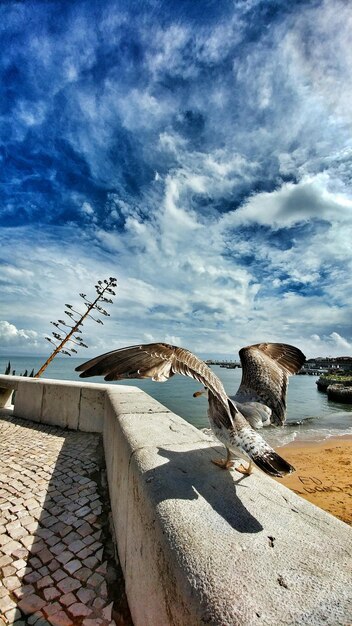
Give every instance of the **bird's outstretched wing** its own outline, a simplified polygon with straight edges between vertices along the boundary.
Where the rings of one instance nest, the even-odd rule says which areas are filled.
[[[207,388],[216,397],[226,410],[230,417],[230,412],[227,395],[221,381],[205,363],[188,350],[183,348],[164,343],[153,343],[132,346],[115,350],[99,356],[82,364],[76,368],[82,378],[103,375],[106,381],[134,378],[138,379],[149,378],[158,382],[164,382],[175,374],[179,374],[190,377],[198,381]]]
[[[150,378],[155,381],[164,382],[175,374],[180,374],[193,378],[208,388],[209,396],[209,404],[212,410],[212,420],[218,429],[228,429],[235,445],[240,447],[267,473],[278,476],[290,472],[293,468],[270,448],[262,438],[252,429],[247,421],[238,411],[235,403],[230,400],[227,395],[221,381],[205,363],[189,351],[183,348],[163,343],[154,343],[131,346],[109,352],[84,363],[76,368],[82,378],[103,375],[107,381],[135,378]]]
[[[272,410],[271,422],[277,425],[284,425],[286,413],[286,395],[289,375],[299,371],[305,361],[305,355],[297,348],[290,345],[278,343],[262,343],[243,348],[239,351],[242,367],[242,378],[240,386],[233,399],[239,403],[250,402],[260,402]]]

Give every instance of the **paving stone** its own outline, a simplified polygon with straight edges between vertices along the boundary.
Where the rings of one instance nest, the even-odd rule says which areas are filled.
[[[69,549],[72,553],[76,554],[86,547],[86,546],[81,539],[77,539],[77,540],[72,542],[68,544],[68,551]]]
[[[53,577],[52,579],[51,576],[47,575],[37,581],[36,585],[38,589],[41,589],[45,587],[48,587],[54,583]]]
[[[74,577],[81,581],[82,582],[86,582],[92,575],[92,571],[91,569],[86,567],[83,567],[74,573]]]
[[[70,592],[60,597],[60,603],[66,607],[67,607],[76,602],[77,602],[77,598],[76,597],[73,593]]]
[[[16,573],[16,568],[12,565],[8,565],[2,568],[2,573],[4,578],[8,577],[15,573]],[[9,558],[11,558],[10,556]]]
[[[43,609],[44,614],[48,617],[50,617],[62,610],[62,609],[61,605],[57,602],[53,602],[55,603],[51,603],[44,606]]]
[[[22,580],[25,574],[30,572],[31,570],[31,568],[26,567],[19,570],[17,572],[17,576],[18,576],[20,580]]]
[[[93,549],[92,551],[91,547],[86,547],[77,553],[77,557],[83,560],[87,558],[93,554]]]
[[[77,517],[83,518],[84,517],[90,513],[91,513],[91,510],[89,506],[85,506],[83,507],[77,511],[76,512]]]
[[[35,555],[36,554],[38,554],[39,558],[41,558],[39,555],[40,552],[47,551],[46,545],[45,544],[41,539],[37,538],[36,537],[31,548],[31,553]],[[52,558],[52,555],[49,557]]]
[[[27,562],[26,561],[22,559],[18,559],[18,560],[13,561],[13,566],[16,570],[20,570],[26,567],[27,566]]]
[[[94,543],[95,540],[93,536],[92,535],[88,535],[81,540],[84,542],[85,546],[88,546]]]
[[[50,527],[55,533],[61,535],[61,533],[66,534],[67,534],[67,529],[67,525],[62,522],[58,520],[55,524]],[[71,530],[71,526],[70,529],[68,531],[69,533]]]
[[[4,555],[0,557],[0,567],[2,567],[10,564],[11,562],[12,564],[12,560],[11,556],[7,555]]]
[[[102,535],[102,531],[101,529],[97,531],[93,534],[93,537],[95,541],[99,541]]]
[[[35,499],[31,498],[24,503],[27,509],[29,510],[37,508],[37,501]]]
[[[2,550],[4,554],[12,556],[15,551],[21,547],[21,544],[18,542],[11,539],[8,541],[2,546]]]
[[[35,626],[52,626],[52,621],[48,621],[43,617],[39,617],[39,619],[35,622]]]
[[[103,609],[101,614],[103,619],[108,620],[106,621],[111,621],[112,617],[113,602],[112,602]]]
[[[73,623],[71,616],[70,618],[65,611],[60,611],[57,613],[55,613],[55,626],[73,626],[74,621]]]
[[[3,585],[10,591],[12,591],[21,586],[21,583],[17,577],[18,576],[11,576],[4,578],[2,581]]]
[[[40,618],[40,616],[37,612],[37,614],[32,615],[28,617],[27,618],[27,623],[31,626],[37,622]]]
[[[103,598],[107,598],[108,593],[107,588],[107,584],[105,580],[101,585],[99,589],[99,593]]]
[[[60,542],[60,538],[55,535],[53,535],[47,539],[46,540],[47,545],[51,547],[55,545]]]
[[[96,594],[94,590],[82,587],[82,588],[77,591],[76,594],[80,601],[84,604],[89,604],[95,598]]]
[[[34,543],[34,538],[31,534],[31,536],[26,536],[21,538],[21,542],[26,549],[31,550],[32,546]],[[20,545],[19,547],[21,547]]]
[[[102,562],[103,556],[104,549],[102,547],[101,549],[97,551],[95,555],[98,560]]]
[[[32,584],[38,581],[41,577],[40,573],[36,571],[32,571],[31,573],[25,574],[25,576],[23,578],[24,582],[27,583]]]
[[[15,603],[9,595],[7,595],[2,598],[0,598],[0,614],[5,614],[5,612],[11,609],[16,608],[16,601]]]
[[[69,561],[74,558],[74,554],[67,550],[58,555],[57,555],[56,559],[62,564],[66,564]]]
[[[46,540],[53,536],[55,534],[52,532],[53,531],[46,528],[38,528],[36,531],[36,535]]]
[[[57,587],[65,594],[69,592],[71,592],[77,589],[81,586],[81,583],[76,579],[70,578],[72,577],[67,577],[57,583]]]
[[[104,576],[106,576],[107,573],[108,563],[109,562],[105,561],[98,566],[95,571],[100,574]]]
[[[12,530],[17,528],[21,526],[21,522],[18,520],[11,522],[6,525],[6,529],[9,534]]]
[[[92,557],[89,557],[83,561],[84,566],[85,566],[93,570],[94,570],[99,563],[98,559],[94,556],[90,556]]]
[[[8,621],[9,624],[11,624],[16,621],[21,619],[22,618],[22,614],[18,607],[16,607],[6,611],[6,612],[5,616]]]
[[[67,577],[67,573],[60,569],[58,569],[52,573],[52,576],[55,581],[58,582],[63,579]]]
[[[96,573],[94,573],[87,581],[87,586],[93,588],[95,588],[101,585],[104,580],[104,579],[100,574]]]
[[[81,535],[80,535],[75,531],[71,531],[70,533],[63,538],[63,540],[65,543],[65,544],[69,546],[70,544],[75,542],[76,540],[81,539]],[[73,551],[72,549],[71,551]]]
[[[31,594],[23,597],[19,600],[18,605],[21,610],[26,614],[30,614],[41,609],[45,605],[45,601],[35,594]]]
[[[48,564],[48,569],[52,572],[54,572],[60,568],[60,566],[59,562],[55,559],[54,559],[49,563]]]
[[[40,568],[42,566],[42,562],[36,557],[33,557],[29,559],[29,564],[34,568],[32,569]]]
[[[29,534],[27,529],[20,527],[15,529],[14,529],[9,533],[12,539],[16,540],[26,536]]]
[[[86,617],[92,613],[92,609],[81,603],[75,603],[68,607],[68,613],[74,618],[82,617]]]
[[[26,531],[28,531],[30,533],[36,533],[37,531],[37,529],[38,525],[36,520],[35,522],[34,522],[30,524],[26,525]]]
[[[93,607],[99,611],[101,611],[106,605],[106,600],[103,599],[99,597],[98,597],[94,600],[93,605]]]
[[[73,530],[72,526],[65,526],[65,528],[61,529],[59,532],[60,537],[63,539]]]
[[[39,507],[35,509],[32,509],[30,512],[31,514],[35,519],[36,520],[42,519],[42,506]]]
[[[82,537],[86,537],[87,535],[92,534],[92,527],[87,523],[82,523],[77,529],[77,531]]]
[[[46,601],[51,601],[57,598],[61,595],[60,591],[57,588],[53,587],[48,587],[43,590],[43,594],[45,598]],[[60,597],[60,602],[62,602],[62,598]]]
[[[22,585],[18,588],[13,591],[14,595],[18,598],[22,598],[24,596],[33,594],[35,590],[33,586],[34,585],[29,584],[27,585]]]
[[[66,571],[70,574],[72,574],[82,567],[82,564],[80,560],[74,559],[65,564],[64,567],[65,571]]]
[[[45,528],[49,528],[53,525],[58,521],[56,517],[49,515],[50,516],[43,519],[42,517],[41,519],[41,523]]]
[[[60,540],[58,544],[57,542],[51,549],[51,552],[57,556],[67,550],[67,546],[63,543]]]
[[[61,522],[69,526],[74,523],[77,519],[77,517],[71,513],[70,513],[64,512],[66,513],[61,514],[59,518]],[[71,532],[72,529],[71,528],[69,532]]]
[[[38,558],[40,559],[43,564],[47,564],[48,563],[53,559],[53,554],[48,550],[49,549],[45,547],[37,553]]]

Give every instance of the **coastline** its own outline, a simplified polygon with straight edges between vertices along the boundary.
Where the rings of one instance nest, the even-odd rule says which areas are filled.
[[[291,443],[277,449],[278,453],[281,455],[295,467],[296,471],[292,474],[276,480],[307,500],[348,524],[352,526],[352,435],[327,438],[323,441],[306,443],[301,441]]]

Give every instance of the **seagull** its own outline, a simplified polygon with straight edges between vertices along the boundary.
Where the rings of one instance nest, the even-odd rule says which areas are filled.
[[[232,455],[239,451],[249,457],[250,461],[248,468],[235,468],[245,474],[250,474],[254,463],[267,474],[278,477],[291,473],[295,469],[273,450],[255,429],[269,423],[279,425],[284,423],[286,408],[286,392],[289,375],[299,371],[306,358],[300,350],[287,344],[271,343],[260,343],[241,349],[240,354],[243,369],[241,385],[233,398],[228,396],[221,381],[207,364],[187,349],[165,343],[151,343],[131,346],[115,350],[96,357],[82,364],[76,368],[82,378],[103,375],[106,381],[150,378],[157,382],[164,382],[176,374],[190,377],[201,383],[208,393],[208,416],[213,433],[225,446],[227,453],[226,459],[211,461],[225,470],[233,467]]]

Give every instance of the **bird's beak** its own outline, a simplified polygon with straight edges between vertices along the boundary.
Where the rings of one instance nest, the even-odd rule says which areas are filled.
[[[205,393],[206,393],[207,389],[207,388],[202,389],[204,390],[200,390],[193,393],[193,397],[196,398],[200,396]]]

